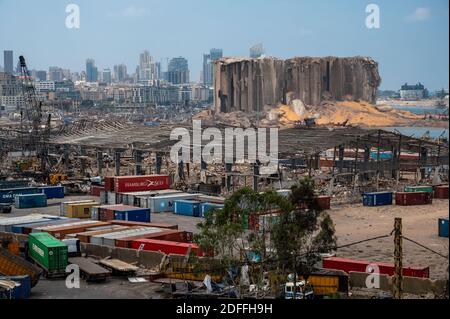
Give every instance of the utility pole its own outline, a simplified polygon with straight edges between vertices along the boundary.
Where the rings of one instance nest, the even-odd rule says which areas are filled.
[[[394,231],[395,235],[394,239],[395,247],[394,253],[395,265],[395,273],[393,279],[393,295],[394,299],[401,299],[402,297],[403,284],[402,267],[402,218],[395,218]]]

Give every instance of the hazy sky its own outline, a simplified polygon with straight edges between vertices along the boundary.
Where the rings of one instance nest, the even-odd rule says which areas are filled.
[[[146,49],[158,60],[168,57],[183,56],[189,59],[192,80],[198,80],[202,66],[202,54],[215,47],[223,49],[226,56],[248,56],[249,47],[260,42],[264,43],[267,55],[283,58],[298,56],[322,56],[329,55],[346,56],[363,55],[370,56],[379,62],[382,79],[382,89],[397,89],[405,82],[422,82],[430,89],[448,88],[449,68],[449,0],[248,0],[38,0],[0,0],[0,50],[13,49],[15,61],[20,53],[26,56],[31,69],[47,69],[54,65],[77,71],[83,70],[86,58],[94,58],[99,69],[125,62],[130,73],[135,71],[139,53]],[[379,5],[381,12],[381,29],[368,29],[365,25],[366,14],[365,9],[370,2]],[[65,25],[66,14],[65,7],[72,3],[79,5],[81,13],[81,29],[67,29]]]

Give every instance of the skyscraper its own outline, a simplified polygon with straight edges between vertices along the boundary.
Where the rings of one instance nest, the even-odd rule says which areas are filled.
[[[14,72],[13,53],[13,51],[11,50],[5,50],[4,53],[4,72],[6,73],[13,74]]]
[[[107,69],[104,69],[102,75],[102,79],[104,83],[111,84],[112,80],[111,71],[108,67]]]
[[[97,82],[98,80],[98,70],[96,66],[95,68],[95,60],[93,59],[87,59],[86,62],[86,82]]]
[[[209,54],[204,54],[203,57],[203,71],[202,76],[203,82],[205,85],[212,86],[214,81],[213,63],[223,57],[223,53],[222,49],[211,49]]]
[[[117,82],[123,82],[128,77],[127,73],[127,69],[126,65],[122,64],[118,65],[115,65],[114,68],[114,80]]]
[[[35,74],[35,79],[38,81],[46,81],[47,77],[47,72],[44,70],[40,70],[42,71],[36,71]]]
[[[185,58],[181,57],[177,57],[170,60],[168,67],[168,82],[172,83],[173,84],[184,84],[189,83],[189,73],[188,62]]]
[[[150,55],[149,51],[145,50],[144,52],[140,54],[139,60],[139,64],[137,72],[139,80],[145,81],[152,80],[156,80],[160,78],[160,68],[158,67],[158,63],[155,62],[153,57]]]
[[[63,71],[61,68],[54,66],[53,67],[49,67],[49,71],[48,75],[49,81],[63,81],[64,76]]]

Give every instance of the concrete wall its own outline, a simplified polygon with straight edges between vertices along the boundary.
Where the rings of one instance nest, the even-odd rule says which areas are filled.
[[[288,104],[288,96],[292,99],[299,99],[308,105],[319,105],[324,99],[343,100],[347,98],[375,103],[376,93],[381,81],[378,71],[378,64],[370,58],[362,57],[339,58],[335,57],[314,58],[310,57],[298,57],[286,60],[279,60],[275,58],[246,59],[228,58],[222,59],[216,62],[214,68],[215,108],[217,112],[225,112],[240,111],[247,112],[263,110],[264,106],[276,106],[280,103]]]
[[[103,246],[95,245],[91,244],[81,243],[81,249],[82,253],[86,253],[87,255],[94,256],[101,258],[109,257],[119,259],[125,262],[133,264],[147,268],[151,268],[159,266],[164,255],[164,254],[158,252],[144,251],[140,251],[133,249],[119,248],[107,246]]]
[[[447,280],[433,280],[426,278],[403,277],[403,292],[416,295],[420,295],[430,293],[441,296],[445,294],[447,284]],[[366,273],[356,272],[349,272],[349,283],[350,287],[361,288],[367,288],[366,283],[366,278],[370,275]],[[392,291],[392,276],[384,275],[380,275],[380,290],[387,291]]]

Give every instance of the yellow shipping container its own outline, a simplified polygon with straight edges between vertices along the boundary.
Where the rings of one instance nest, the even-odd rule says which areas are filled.
[[[91,218],[92,211],[92,207],[97,206],[100,204],[96,202],[91,202],[93,203],[89,203],[69,204],[67,207],[67,217],[72,218]]]

